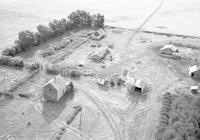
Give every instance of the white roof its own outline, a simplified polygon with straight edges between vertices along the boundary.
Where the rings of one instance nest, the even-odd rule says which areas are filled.
[[[104,85],[105,81],[106,80],[102,78],[98,78],[98,83]]]
[[[196,65],[189,67],[190,74],[192,72],[194,72],[198,70],[198,69],[197,65]]]
[[[162,50],[169,49],[175,52],[179,49],[178,48],[172,44],[167,44],[169,45],[166,45],[159,50]]]
[[[105,31],[101,28],[98,30],[96,31],[101,35],[105,35]]]
[[[134,77],[129,76],[125,77],[128,78],[126,80],[126,84],[130,84],[135,85],[135,81],[136,82]]]
[[[137,79],[139,80],[136,80],[135,86],[141,88],[145,88],[145,84],[143,80],[141,79]]]
[[[190,89],[193,90],[198,90],[198,86],[191,86]]]

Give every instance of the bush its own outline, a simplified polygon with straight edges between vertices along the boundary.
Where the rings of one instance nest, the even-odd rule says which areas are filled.
[[[77,70],[73,70],[70,72],[70,76],[73,78],[77,78],[81,77],[81,73]]]
[[[53,48],[49,48],[47,49],[46,49],[42,52],[42,56],[45,57],[49,56],[54,54],[54,49]]]
[[[32,71],[37,70],[39,70],[40,66],[40,64],[36,62],[34,63],[29,65],[26,67]]]
[[[116,81],[112,78],[110,80],[110,84],[113,88],[116,84]]]
[[[56,75],[61,73],[61,70],[60,66],[56,65],[50,65],[46,66],[46,73]]]
[[[24,63],[23,60],[17,57],[5,56],[1,56],[0,59],[0,65],[12,66],[13,67],[23,68],[24,67]]]

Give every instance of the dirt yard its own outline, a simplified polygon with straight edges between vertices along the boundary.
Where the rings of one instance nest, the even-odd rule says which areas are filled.
[[[159,49],[170,42],[187,44],[200,46],[200,39],[195,39],[151,34],[142,32],[137,34],[126,47],[127,41],[134,31],[126,29],[106,27],[106,37],[98,42],[102,44],[102,47],[107,47],[107,43],[112,43],[114,48],[110,49],[113,60],[105,59],[105,68],[103,68],[101,63],[95,63],[88,59],[88,55],[98,50],[100,48],[94,48],[90,45],[96,41],[88,39],[85,43],[77,47],[72,47],[59,52],[63,55],[68,54],[55,63],[60,65],[83,64],[85,68],[96,75],[91,77],[83,77],[79,80],[71,79],[65,77],[66,80],[72,80],[75,86],[75,92],[66,94],[56,103],[45,103],[41,101],[43,85],[49,80],[53,78],[53,75],[47,75],[43,70],[38,74],[19,88],[12,94],[16,95],[20,93],[31,95],[30,98],[22,98],[17,96],[8,103],[4,105],[0,106],[0,139],[31,140],[43,140],[50,139],[54,136],[56,131],[61,127],[65,127],[67,131],[62,135],[62,140],[70,139],[71,140],[79,140],[83,139],[90,140],[154,140],[154,136],[158,123],[160,107],[160,101],[162,94],[168,91],[172,93],[186,89],[193,85],[198,83],[188,76],[188,67],[194,64],[199,64],[200,51],[196,48],[187,48],[187,46],[177,46],[180,51],[181,59],[173,59],[160,56]],[[130,94],[125,87],[117,87],[105,89],[97,85],[97,77],[110,77],[114,75],[122,75],[124,70],[128,70],[133,77],[137,79],[142,78],[150,87],[149,92],[141,95],[134,94]],[[28,62],[33,60],[48,63],[50,59],[44,59],[40,55],[40,46],[30,52],[33,55],[21,54],[21,57]],[[66,125],[65,119],[70,113],[73,107],[78,105],[82,106],[82,112],[78,114],[70,125]],[[67,37],[77,39],[76,32],[73,34],[67,34],[55,40],[43,44],[48,47],[49,43],[59,41]],[[19,79],[23,72],[14,71],[9,70],[8,79],[11,80],[12,75],[16,75]],[[56,59],[60,55],[54,54],[51,59]],[[79,37],[78,44],[86,38]],[[1,72],[1,78],[2,80],[4,68],[0,68]]]

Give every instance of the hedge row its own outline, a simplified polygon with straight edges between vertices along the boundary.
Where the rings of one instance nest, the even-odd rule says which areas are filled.
[[[172,99],[171,94],[168,92],[163,95],[162,105],[160,113],[159,125],[156,135],[156,139],[158,140],[162,140],[162,136],[164,132],[167,128],[169,123],[170,113],[171,109]]]
[[[73,78],[80,78],[82,74],[78,69],[69,67],[62,67],[58,65],[47,65],[45,71],[46,69],[46,73],[49,74],[56,75],[60,74],[65,77],[69,76]]]
[[[46,49],[42,52],[42,56],[45,57],[49,56],[54,54],[55,51],[60,50],[66,47],[68,47],[66,46],[74,40],[71,39],[69,40],[67,40],[61,41],[55,44],[51,47]]]
[[[22,31],[18,33],[18,38],[15,42],[13,46],[10,48],[5,49],[2,53],[3,55],[10,56],[15,56],[20,53],[25,51],[31,48],[39,45],[44,42],[45,42],[54,37],[64,33],[66,31],[80,27],[103,27],[104,25],[104,16],[99,14],[93,15],[85,11],[81,10],[77,10],[77,11],[71,13],[68,17],[68,19],[62,18],[64,19],[58,20],[53,20],[51,23],[50,21],[48,26],[40,25],[37,26],[37,32],[35,32],[35,33],[28,30]]]
[[[5,56],[1,56],[0,59],[0,65],[4,65],[13,67],[18,68],[23,68],[24,67],[24,63],[22,59],[17,57]]]

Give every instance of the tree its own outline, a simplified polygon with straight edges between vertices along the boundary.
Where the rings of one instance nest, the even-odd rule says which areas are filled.
[[[78,10],[76,11],[71,13],[68,17],[69,20],[72,21],[75,27],[76,27],[91,26],[92,20],[91,15],[87,12],[83,10]]]
[[[36,35],[38,40],[41,42],[45,42],[50,39],[53,33],[51,29],[46,26],[42,25],[38,25],[37,27],[37,31]]]
[[[65,18],[62,18],[59,22],[59,27],[62,32],[63,32],[69,28],[67,26],[68,22]]]
[[[22,49],[23,50],[29,49],[30,48],[38,44],[36,36],[33,32],[27,30],[19,32],[18,36],[18,40],[15,41],[15,43],[19,45]]]
[[[53,35],[56,35],[54,36],[58,35],[58,30],[57,30],[59,22],[59,21],[55,19],[51,22],[49,22],[49,26],[52,31],[53,31]]]
[[[97,15],[93,15],[92,19],[92,23],[94,27],[98,27],[102,28],[104,25],[104,16],[98,13]]]

